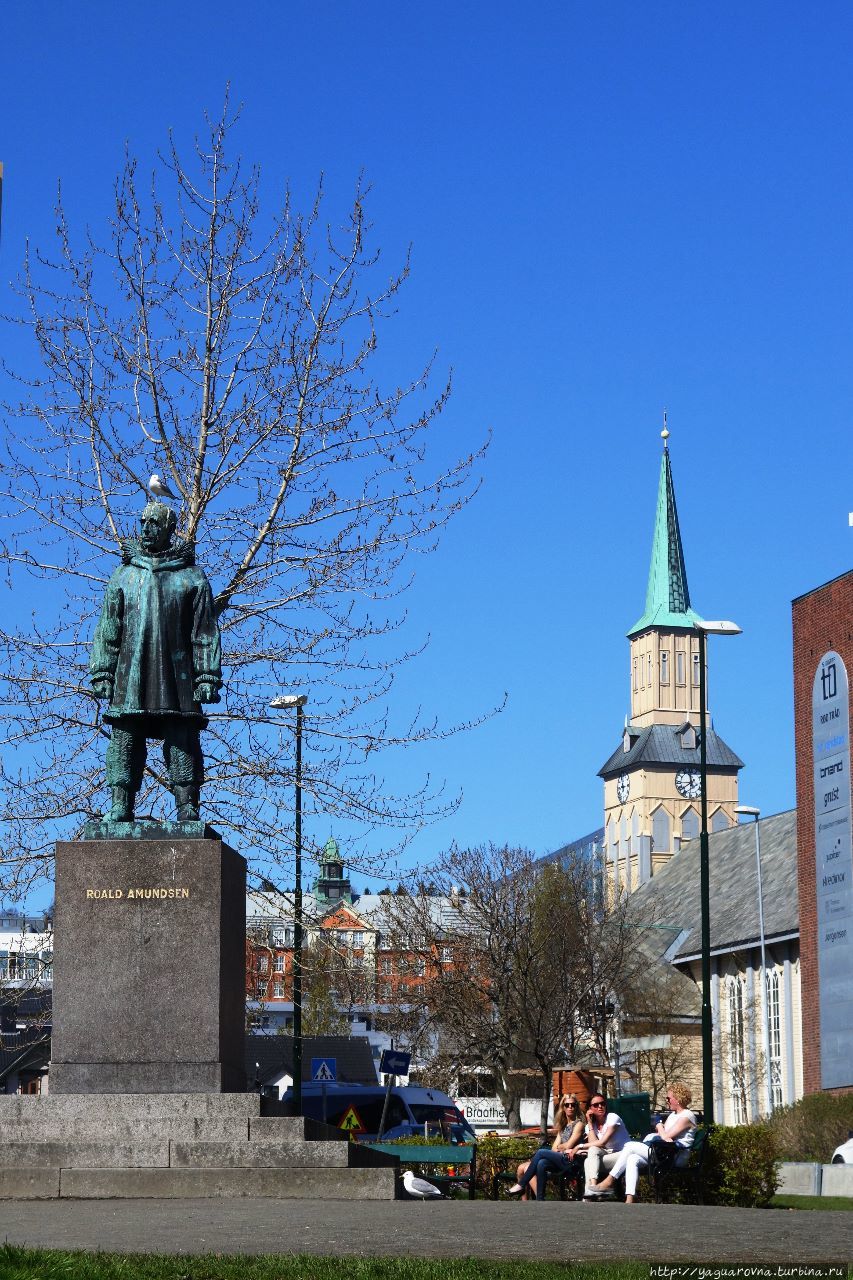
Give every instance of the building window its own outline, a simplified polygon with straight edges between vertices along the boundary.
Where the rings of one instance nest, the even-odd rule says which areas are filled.
[[[700,665],[699,654],[698,651],[693,653],[693,686],[698,688],[700,683]]]
[[[740,977],[729,977],[727,981],[728,1010],[729,1068],[734,1118],[734,1124],[747,1124],[746,1089],[747,1085],[744,1034],[744,979]]]
[[[652,845],[653,852],[664,852],[669,850],[671,846],[671,827],[669,813],[661,806],[655,812],[653,816]]]
[[[728,829],[731,825],[729,819],[724,810],[718,809],[714,814],[711,821],[711,832],[717,832]]]
[[[425,977],[425,961],[423,957],[416,957],[413,961],[411,966],[412,972],[416,977]]]
[[[634,692],[638,692],[638,659],[634,656],[633,663],[633,688]]]
[[[774,1109],[781,1107],[783,1103],[782,1080],[780,993],[779,971],[775,967],[766,971],[766,995],[768,1011],[770,1060],[769,1065],[771,1098]]]
[[[650,652],[647,657],[647,683],[650,688],[652,684],[653,664],[652,655]]]
[[[452,947],[446,946],[441,948],[441,961],[445,964],[452,964],[454,959]]]
[[[685,685],[685,653],[681,650],[676,651],[676,681],[677,685],[681,686]]]
[[[670,680],[669,669],[669,653],[666,651],[661,651],[660,658],[661,684],[668,685]]]
[[[682,815],[682,838],[685,840],[695,839],[699,833],[699,818],[697,813],[694,809],[690,808]]]
[[[274,992],[274,998],[281,1001],[284,997],[284,985],[280,982],[275,982],[273,990]]]
[[[364,947],[364,932],[357,930],[350,933],[350,940],[351,946],[359,949]]]
[[[289,947],[293,945],[294,937],[294,931],[292,926],[274,928],[272,939],[273,945]]]
[[[269,964],[269,959],[267,955],[263,954],[258,958],[257,965],[257,972],[261,974],[265,974],[268,972]]]
[[[386,957],[381,960],[380,967],[380,972],[384,975],[390,975],[393,971],[392,961],[390,957]]]

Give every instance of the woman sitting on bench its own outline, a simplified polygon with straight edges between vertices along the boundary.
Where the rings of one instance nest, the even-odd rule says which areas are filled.
[[[582,1107],[574,1095],[567,1095],[562,1098],[561,1105],[555,1116],[557,1134],[551,1147],[540,1148],[529,1161],[518,1166],[517,1181],[509,1190],[510,1195],[528,1199],[528,1190],[534,1191],[537,1200],[543,1200],[548,1172],[563,1173],[571,1168],[574,1148],[581,1142],[584,1133],[585,1119]]]
[[[658,1122],[653,1133],[647,1134],[643,1142],[631,1141],[626,1143],[612,1167],[608,1176],[598,1183],[587,1184],[586,1198],[612,1197],[612,1189],[617,1179],[625,1175],[625,1203],[635,1203],[639,1174],[648,1167],[651,1143],[677,1148],[676,1162],[683,1161],[692,1146],[697,1123],[694,1113],[688,1109],[692,1099],[691,1091],[681,1082],[675,1082],[667,1089],[667,1099],[672,1109],[665,1122]]]

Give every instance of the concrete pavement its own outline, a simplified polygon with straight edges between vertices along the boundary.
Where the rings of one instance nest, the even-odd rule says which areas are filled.
[[[0,1201],[0,1239],[27,1246],[124,1252],[260,1254],[297,1253],[342,1256],[480,1257],[493,1259],[602,1260],[714,1263],[845,1263],[853,1259],[853,1213],[824,1211],[754,1210],[644,1204],[553,1202],[523,1204],[485,1201],[408,1202],[281,1200],[271,1198],[236,1199]]]

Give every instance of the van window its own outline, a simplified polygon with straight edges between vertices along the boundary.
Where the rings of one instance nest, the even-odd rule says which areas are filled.
[[[458,1109],[440,1105],[410,1103],[410,1109],[415,1119],[418,1124],[432,1123],[448,1125],[460,1123],[464,1118]]]

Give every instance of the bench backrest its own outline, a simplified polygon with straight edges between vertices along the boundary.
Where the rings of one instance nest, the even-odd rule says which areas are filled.
[[[388,1143],[367,1143],[363,1145],[375,1150],[397,1156],[402,1163],[465,1165],[472,1162],[477,1148],[473,1145],[468,1146],[447,1144],[443,1145],[431,1144],[420,1145]]]

